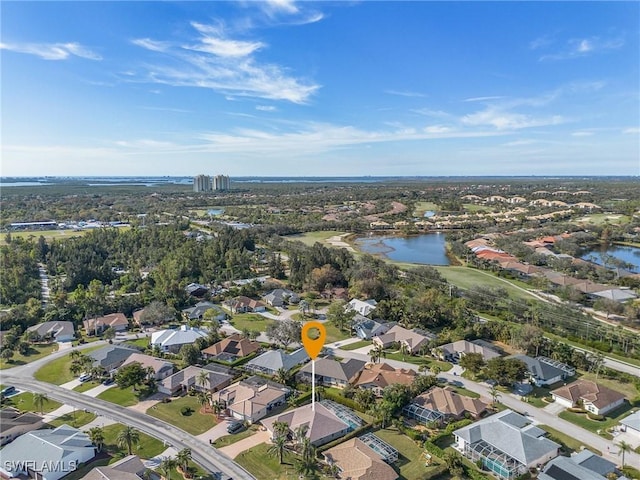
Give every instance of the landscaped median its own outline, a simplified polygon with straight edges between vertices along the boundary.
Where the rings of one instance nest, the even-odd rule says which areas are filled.
[[[187,396],[175,399],[168,403],[158,403],[147,410],[146,413],[184,430],[193,435],[199,435],[213,428],[218,422],[216,416],[212,413],[202,413],[202,408],[196,396]],[[190,414],[184,415],[182,414],[183,408],[189,409]]]

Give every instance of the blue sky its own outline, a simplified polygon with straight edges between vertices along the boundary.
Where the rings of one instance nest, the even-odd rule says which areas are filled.
[[[2,2],[1,30],[2,136],[2,175],[185,175],[226,173],[232,176],[382,175],[640,175],[640,2],[323,2],[276,0],[227,2]]]

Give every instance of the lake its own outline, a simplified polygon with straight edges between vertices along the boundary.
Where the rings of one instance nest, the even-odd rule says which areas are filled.
[[[623,262],[633,265],[629,270],[635,273],[640,273],[640,248],[636,247],[626,246],[610,245],[606,250],[598,249],[588,252],[581,256],[582,259],[595,262],[599,265],[603,265],[602,257],[603,253],[614,257]]]
[[[449,265],[450,263],[445,253],[446,234],[430,233],[404,237],[394,236],[374,235],[358,238],[354,241],[361,251],[375,255],[380,255],[395,261],[420,264],[433,265]]]
[[[224,209],[209,209],[207,213],[211,216],[218,216],[223,214],[224,213]]]

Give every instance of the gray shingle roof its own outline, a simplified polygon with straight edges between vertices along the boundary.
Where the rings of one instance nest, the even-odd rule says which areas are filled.
[[[309,357],[304,349],[299,349],[289,354],[282,350],[270,350],[255,358],[246,364],[248,369],[255,369],[263,371],[272,371],[274,372],[282,368],[287,371],[291,369],[295,366],[309,360]]]
[[[636,430],[640,431],[640,410],[633,414],[628,416],[620,421],[620,423]]]
[[[565,373],[562,369],[557,368],[547,363],[525,355],[520,354],[509,357],[520,360],[527,365],[528,370],[534,378],[544,381],[552,379]]]
[[[346,382],[349,382],[357,374],[361,372],[366,364],[366,362],[355,359],[350,359],[344,362],[340,362],[336,360],[324,358],[318,358],[315,362],[315,373],[320,376],[332,378]],[[311,374],[312,370],[312,365],[309,363],[300,370],[301,373],[307,373]]]
[[[117,345],[109,345],[89,353],[88,356],[94,360],[93,365],[97,366],[108,367],[106,366],[122,363],[134,353],[139,353],[139,351],[133,348]]]

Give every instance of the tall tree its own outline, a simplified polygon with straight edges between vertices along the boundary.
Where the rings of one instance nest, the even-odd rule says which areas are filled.
[[[116,444],[121,448],[127,447],[128,455],[132,455],[132,447],[133,443],[139,442],[140,438],[139,432],[131,426],[126,425],[119,432],[116,438]]]
[[[42,414],[44,409],[44,404],[48,402],[50,400],[49,399],[46,394],[42,393],[33,393],[33,404],[37,407],[39,412]]]
[[[189,471],[189,464],[192,459],[192,452],[190,448],[183,448],[177,453],[175,458],[177,465],[181,470],[186,479],[191,477]]]
[[[96,447],[98,452],[101,452],[104,445],[105,439],[104,432],[101,427],[93,427],[89,429],[88,434],[90,440]]]

